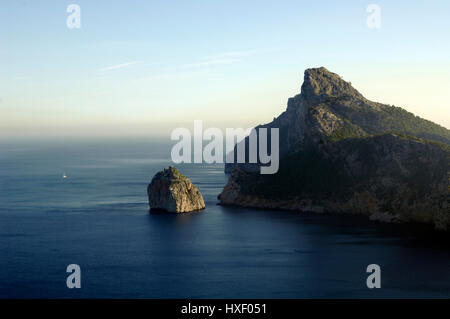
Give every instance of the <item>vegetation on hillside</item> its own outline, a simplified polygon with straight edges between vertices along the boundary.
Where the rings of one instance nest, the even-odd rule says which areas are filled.
[[[330,103],[330,107],[335,113],[343,118],[346,122],[343,129],[330,138],[335,141],[344,138],[358,136],[358,131],[362,131],[370,135],[386,132],[396,132],[450,144],[450,130],[432,122],[421,118],[411,113],[400,107],[377,104],[378,109],[365,104],[363,105],[354,104],[342,102]]]

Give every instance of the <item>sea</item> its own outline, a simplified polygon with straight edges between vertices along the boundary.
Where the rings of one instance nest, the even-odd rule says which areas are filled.
[[[378,223],[361,216],[306,213],[219,206],[217,197],[228,180],[223,164],[173,164],[170,155],[173,142],[144,138],[42,139],[5,139],[0,140],[0,298],[450,298],[450,243],[448,234],[437,233],[427,226]],[[184,214],[150,213],[146,189],[154,174],[169,165],[174,165],[196,185],[204,196],[206,207],[203,211]],[[74,263],[80,267],[80,288],[68,288],[67,279],[71,274],[66,268]],[[368,288],[367,279],[372,273],[366,267],[375,264],[379,266],[380,288]]]

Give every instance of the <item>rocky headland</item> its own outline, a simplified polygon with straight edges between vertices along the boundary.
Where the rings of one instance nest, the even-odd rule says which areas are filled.
[[[437,229],[450,230],[449,192],[450,130],[414,115],[399,107],[369,101],[340,76],[322,67],[306,70],[300,94],[288,100],[286,111],[269,123],[257,127],[280,128],[280,167],[278,173],[271,175],[260,175],[253,164],[226,164],[225,171],[231,173],[227,184],[219,196],[220,204],[269,209],[279,209],[314,212],[330,212],[348,214],[364,214],[375,220],[390,222],[415,222],[431,224]],[[243,143],[249,143],[247,138]]]

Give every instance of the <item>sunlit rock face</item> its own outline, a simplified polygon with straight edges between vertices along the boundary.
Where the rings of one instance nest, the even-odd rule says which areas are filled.
[[[249,170],[245,164],[225,163],[225,172],[231,173],[227,184],[219,197],[220,204],[273,209],[321,212],[335,212],[367,215],[373,220],[389,222],[417,222],[431,224],[437,229],[450,230],[449,192],[450,162],[450,130],[419,117],[399,107],[369,101],[340,76],[322,67],[305,70],[301,93],[289,99],[286,110],[271,122],[257,127],[280,128],[280,159],[278,173],[271,175],[260,175],[257,169]],[[249,143],[247,138],[241,143]]]
[[[205,208],[205,205],[203,197],[198,189],[187,177],[182,174],[174,167],[170,166],[159,172],[154,176],[151,182],[148,186],[147,190],[149,201],[151,211],[162,211],[174,213],[185,213],[200,210]]]

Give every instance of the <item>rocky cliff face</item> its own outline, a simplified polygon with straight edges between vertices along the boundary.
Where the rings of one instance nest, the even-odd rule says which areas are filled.
[[[272,208],[305,211],[365,214],[374,219],[386,221],[408,221],[430,223],[439,229],[450,229],[449,193],[450,131],[433,123],[417,117],[401,108],[369,101],[338,75],[330,72],[324,68],[306,70],[300,94],[288,100],[287,110],[272,122],[259,127],[278,127],[280,131],[281,160],[279,173],[272,175],[259,175],[244,165],[226,164],[226,171],[232,172],[227,185],[219,196],[221,204],[265,208]]]
[[[179,213],[189,212],[205,208],[205,204],[202,196],[196,186],[194,186],[190,180],[179,172],[176,168],[170,166],[162,171],[158,172],[153,178],[147,189],[149,203],[151,210]]]

